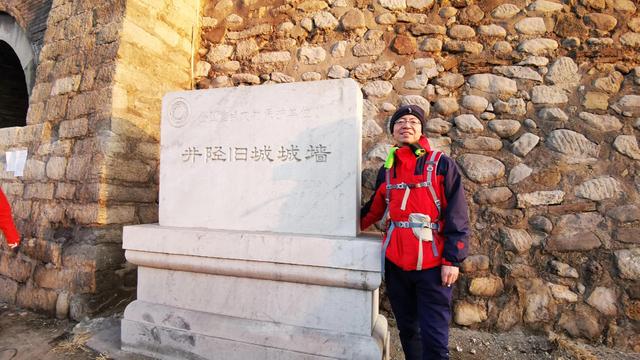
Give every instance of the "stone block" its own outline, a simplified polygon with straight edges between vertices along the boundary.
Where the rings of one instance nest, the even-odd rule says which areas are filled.
[[[24,199],[41,199],[48,200],[53,199],[55,188],[55,184],[51,183],[33,183],[25,185],[25,190]]]
[[[41,288],[59,290],[68,290],[77,293],[84,293],[93,292],[96,286],[94,272],[90,269],[77,268],[75,269],[64,268],[60,269],[44,266],[37,266],[33,277],[35,285]]]
[[[27,159],[24,170],[24,174],[23,179],[26,180],[45,180],[45,162],[35,159]]]
[[[19,287],[16,298],[16,303],[18,306],[32,309],[36,309],[44,311],[52,315],[55,313],[57,298],[57,294],[55,291],[51,290],[36,288],[31,285]]]
[[[4,302],[10,304],[15,304],[18,287],[18,283],[10,279],[4,277],[0,277],[0,302]]]
[[[47,163],[46,168],[46,173],[48,178],[55,180],[63,180],[66,170],[67,158],[63,157],[57,157],[53,156],[55,157],[50,157]]]
[[[73,199],[76,188],[76,185],[68,183],[57,182],[56,187],[55,198],[60,199]]]
[[[62,244],[37,238],[32,238],[25,241],[22,245],[21,251],[32,259],[39,260],[45,263],[50,263],[58,268],[62,263],[61,259],[62,249]]]
[[[81,137],[86,135],[88,131],[88,118],[81,118],[74,120],[69,120],[61,122],[58,133],[60,138],[72,138]]]
[[[454,306],[454,320],[457,325],[467,326],[482,322],[487,320],[487,312],[485,304],[474,304],[462,301],[457,301]]]
[[[69,159],[66,171],[66,178],[69,180],[85,181],[88,174],[92,166],[92,155],[75,155]]]
[[[150,165],[139,160],[126,160],[119,158],[112,158],[110,157],[105,159],[105,162],[100,169],[100,173],[104,178],[108,179],[121,180],[133,182],[148,182],[153,170]]]
[[[27,261],[22,258],[9,253],[10,252],[0,252],[0,274],[21,283],[26,282],[30,276],[32,271],[33,265],[31,262]]]

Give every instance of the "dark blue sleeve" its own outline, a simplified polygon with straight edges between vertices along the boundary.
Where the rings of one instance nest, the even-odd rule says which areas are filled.
[[[373,194],[372,194],[370,199],[361,209],[360,217],[362,218],[369,212],[375,196],[377,190],[380,186],[385,180],[385,170],[384,166],[379,169],[377,176]]]
[[[454,265],[459,266],[468,254],[470,229],[468,208],[461,176],[458,167],[454,160],[444,154],[440,159],[437,170],[437,174],[444,176],[444,191],[447,203],[442,215],[445,223],[443,233],[445,240],[443,255],[444,259],[450,262]]]

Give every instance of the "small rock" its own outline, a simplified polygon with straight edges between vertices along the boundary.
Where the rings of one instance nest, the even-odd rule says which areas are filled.
[[[439,52],[442,50],[443,44],[442,40],[434,38],[430,38],[426,37],[420,46],[420,50],[422,51],[429,52]]]
[[[468,83],[471,88],[509,98],[517,92],[517,86],[515,81],[504,77],[491,74],[475,74],[468,78]]]
[[[561,11],[563,9],[563,5],[559,3],[549,1],[545,0],[538,0],[527,7],[531,11],[536,11],[544,13]]]
[[[509,174],[508,181],[509,184],[516,184],[530,176],[533,171],[531,168],[524,164],[519,164],[512,169]]]
[[[304,81],[317,81],[322,79],[322,75],[320,73],[316,72],[306,72],[301,75],[301,79]]]
[[[575,159],[584,159],[597,158],[600,150],[600,146],[590,141],[583,135],[573,131],[565,129],[559,129],[551,132],[547,137],[545,144],[551,149]]]
[[[500,238],[505,250],[517,252],[519,254],[526,252],[531,248],[533,241],[531,237],[527,231],[519,229],[514,229],[506,227],[502,227],[500,230]]]
[[[562,277],[575,278],[575,279],[579,278],[579,275],[576,269],[567,264],[555,260],[551,260],[549,264],[552,270],[558,275]]]
[[[403,35],[399,35],[393,40],[392,44],[391,49],[395,52],[400,55],[405,55],[414,54],[417,50],[417,42],[415,38],[410,36]]]
[[[552,39],[542,38],[536,38],[522,41],[518,46],[518,50],[522,52],[527,53],[534,55],[543,55],[552,52],[558,48],[558,42]]]
[[[584,17],[585,23],[593,27],[598,30],[608,32],[612,30],[616,27],[617,23],[617,19],[610,15],[599,13],[590,13]]]
[[[456,89],[464,84],[464,76],[456,73],[444,72],[437,78],[435,82],[436,84],[449,89]]]
[[[440,114],[445,116],[450,115],[455,113],[459,110],[459,106],[456,98],[449,97],[443,98],[437,100],[433,108]]]
[[[586,302],[592,306],[605,315],[610,316],[615,316],[617,313],[617,306],[616,308],[617,297],[614,289],[607,288],[603,287],[596,287],[588,298]]]
[[[407,0],[379,0],[380,5],[385,8],[389,10],[405,10],[407,6],[406,1]]]
[[[618,135],[613,143],[613,147],[620,153],[629,157],[635,160],[640,160],[640,148],[638,148],[638,142],[635,136],[631,135]]]
[[[335,58],[341,58],[345,56],[347,45],[347,41],[338,41],[332,46],[331,51],[331,56]]]
[[[542,85],[532,87],[531,99],[534,104],[563,104],[568,102],[568,98],[566,94],[561,89],[557,87]]]
[[[327,76],[329,78],[333,79],[348,78],[349,76],[349,70],[348,70],[343,67],[339,65],[332,65],[329,69]]]
[[[474,196],[474,201],[480,205],[489,204],[495,204],[503,202],[508,200],[514,195],[508,187],[497,187],[495,188],[491,188],[479,190]]]
[[[635,281],[640,280],[640,248],[631,248],[633,249],[618,250],[614,252],[616,258],[616,262],[621,278]]]
[[[513,120],[491,120],[488,125],[491,130],[495,133],[502,138],[507,138],[512,136],[516,134],[519,130],[521,126],[520,122]]]
[[[504,38],[507,34],[506,30],[502,27],[498,25],[494,24],[489,24],[491,25],[480,25],[478,29],[479,34],[484,36],[495,37]]]
[[[502,142],[498,139],[487,137],[483,137],[482,136],[475,138],[465,138],[461,143],[463,148],[471,150],[488,151],[499,151],[503,146]]]
[[[385,25],[391,25],[396,24],[397,20],[396,16],[392,13],[391,12],[388,12],[381,14],[376,17],[376,21],[378,24]]]
[[[614,71],[606,77],[601,78],[594,80],[594,87],[606,93],[613,95],[619,92],[619,91],[625,77],[618,71]]]
[[[473,304],[462,301],[457,301],[454,307],[454,320],[456,324],[466,326],[485,321],[487,318],[487,313],[485,307],[477,304]]]
[[[628,223],[640,220],[640,209],[635,205],[622,205],[624,206],[619,206],[608,211],[607,215],[611,218],[621,223]]]
[[[538,143],[540,139],[539,137],[533,134],[529,133],[525,133],[516,141],[512,145],[511,149],[513,153],[519,156],[523,157],[527,155]]]
[[[563,201],[565,193],[559,189],[554,191],[539,191],[531,193],[527,193],[517,194],[517,208],[528,208],[534,206],[559,204]]]
[[[479,96],[471,95],[465,95],[462,100],[462,106],[471,111],[476,113],[480,113],[484,111],[487,107],[489,103],[487,99],[483,97]]]
[[[452,124],[447,121],[443,120],[439,118],[435,118],[427,121],[425,125],[425,131],[428,132],[440,134],[444,134],[448,133],[452,125]]]
[[[324,61],[326,57],[326,52],[323,48],[319,47],[303,46],[305,47],[300,48],[298,52],[298,58],[301,62],[305,64],[310,65],[318,64]]]
[[[609,101],[609,96],[605,93],[597,91],[590,91],[585,94],[582,104],[586,109],[593,110],[607,110],[609,106],[608,99]]]
[[[493,18],[500,19],[509,19],[511,18],[520,12],[520,7],[519,9],[516,5],[510,4],[503,4],[498,6],[493,10],[491,14]]]
[[[559,121],[563,122],[569,120],[569,118],[563,110],[559,108],[554,107],[552,108],[545,108],[541,109],[538,113],[538,115],[542,120],[549,121]]]
[[[505,165],[497,159],[482,155],[474,154],[464,154],[458,158],[458,162],[462,168],[467,177],[476,182],[481,183],[486,183],[503,177],[505,173]]]
[[[623,125],[616,117],[609,115],[599,115],[586,112],[581,112],[578,117],[583,120],[586,125],[592,129],[604,132],[613,131],[617,131],[621,129]]]
[[[505,76],[511,78],[516,78],[535,81],[541,82],[543,81],[542,77],[539,73],[528,67],[518,66],[496,66],[493,70],[497,73]]]
[[[313,20],[317,28],[331,30],[337,27],[338,21],[331,13],[326,11],[321,12],[317,13],[313,16]]]
[[[369,56],[376,56],[381,54],[386,48],[386,44],[384,40],[366,40],[358,43],[354,46],[352,51],[354,56],[358,57]]]
[[[360,9],[352,8],[346,12],[340,19],[340,23],[343,30],[348,31],[354,30],[361,29],[366,27],[365,18],[363,13]]]
[[[455,124],[461,131],[471,133],[478,133],[483,131],[484,127],[480,121],[473,115],[469,114],[463,114],[465,115],[460,115],[455,118],[454,121]]]
[[[458,39],[470,39],[475,37],[476,35],[474,30],[472,27],[465,25],[452,25],[454,26],[450,27],[448,33],[451,38]]]
[[[573,303],[578,301],[578,296],[574,292],[570,291],[568,287],[563,285],[548,283],[550,289],[553,296],[556,300]]]
[[[525,18],[517,22],[515,25],[516,30],[520,33],[527,35],[533,35],[544,34],[546,31],[546,27],[543,18],[539,17],[531,17],[529,18]]]
[[[407,0],[406,3],[409,8],[419,10],[417,11],[422,11],[430,9],[434,4],[434,0]]]
[[[385,97],[390,94],[393,90],[393,86],[390,82],[386,81],[374,81],[366,84],[362,89],[365,94],[369,97]]]

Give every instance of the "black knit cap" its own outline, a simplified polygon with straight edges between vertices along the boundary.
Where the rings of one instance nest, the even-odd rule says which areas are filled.
[[[405,115],[410,114],[414,116],[419,119],[421,123],[422,129],[424,129],[424,110],[420,106],[416,105],[404,105],[399,108],[393,115],[389,123],[389,129],[391,134],[393,134],[393,128],[396,121]]]

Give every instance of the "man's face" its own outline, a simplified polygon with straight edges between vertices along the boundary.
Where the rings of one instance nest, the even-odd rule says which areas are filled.
[[[411,114],[407,114],[398,119],[394,124],[393,131],[393,138],[399,143],[403,145],[408,145],[417,143],[420,138],[421,134],[421,123],[419,119],[415,116]]]

